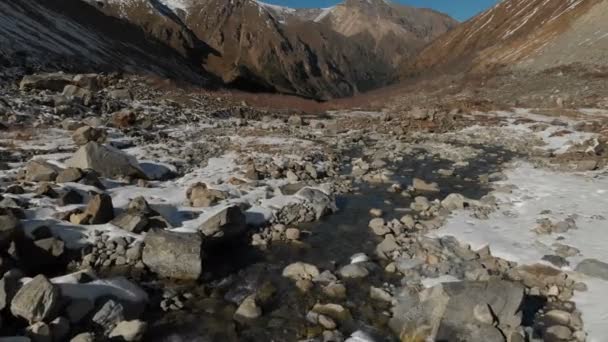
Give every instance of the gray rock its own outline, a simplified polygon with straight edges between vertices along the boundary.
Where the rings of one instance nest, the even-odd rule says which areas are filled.
[[[385,225],[385,220],[381,218],[373,218],[369,223],[368,225],[376,235],[382,236],[387,234],[391,232],[391,230],[386,226]]]
[[[72,138],[75,143],[80,146],[85,145],[89,142],[105,143],[106,138],[106,133],[104,129],[100,128],[96,128],[89,126],[84,126],[79,128],[72,134]]]
[[[235,313],[235,318],[237,321],[244,320],[249,320],[258,318],[262,315],[262,311],[256,302],[256,295],[251,295],[246,297],[243,301],[239,306]]]
[[[282,276],[296,281],[304,279],[305,280],[311,280],[317,278],[320,274],[319,270],[316,266],[309,264],[301,262],[297,262],[291,264],[284,268],[283,273],[282,271]]]
[[[139,234],[145,231],[148,226],[150,222],[146,216],[136,213],[124,212],[117,217],[111,221],[112,224],[124,230],[128,231],[132,233]]]
[[[3,208],[0,208],[0,249],[5,250],[15,238],[20,228],[21,228],[20,221],[14,214],[12,210]]]
[[[149,231],[144,240],[145,245],[142,257],[143,263],[154,272],[163,277],[186,280],[190,279],[194,280],[199,278],[202,272],[202,239],[199,234],[178,233],[159,230]]]
[[[413,189],[419,192],[439,192],[440,190],[438,184],[433,182],[434,183],[428,183],[423,180],[418,178],[414,178],[413,181]]]
[[[29,90],[34,89],[45,90],[62,91],[64,87],[72,82],[72,76],[60,72],[58,73],[51,73],[37,74],[24,76],[19,85],[21,90]]]
[[[117,100],[130,101],[133,99],[133,95],[131,93],[128,89],[116,89],[108,92],[108,95],[113,99]]]
[[[39,322],[49,318],[54,314],[60,299],[60,290],[43,275],[38,275],[21,287],[14,297],[11,303],[11,312],[14,316],[21,317],[31,322]]]
[[[55,181],[56,178],[60,169],[56,166],[49,163],[45,161],[37,160],[33,160],[28,163],[25,170],[25,180],[31,182],[50,182]]]
[[[86,89],[90,91],[98,91],[101,87],[101,77],[97,74],[78,74],[73,77],[73,83],[79,87]]]
[[[329,196],[320,190],[308,187],[305,187],[297,192],[296,196],[301,198],[305,200],[307,206],[312,208],[316,216],[317,220],[326,214],[337,211],[337,207],[334,200]]]
[[[80,169],[76,168],[71,168],[71,167],[60,171],[56,179],[56,182],[59,183],[77,182],[81,179],[82,179],[84,175],[83,173]]]
[[[451,211],[455,210],[464,209],[465,202],[465,198],[462,195],[453,193],[453,194],[448,195],[443,201],[442,199],[441,205],[445,208]]]
[[[70,100],[78,100],[81,104],[88,105],[91,103],[93,96],[92,92],[87,89],[82,88],[75,85],[70,84],[65,86],[62,93],[62,96]]]
[[[566,326],[556,325],[548,328],[547,327],[546,333],[546,337],[549,339],[554,339],[559,341],[563,341],[568,340],[572,337],[572,332],[570,328]]]
[[[97,194],[91,198],[86,208],[84,213],[88,218],[88,224],[102,224],[110,222],[114,217],[114,210],[111,196],[104,194]]]
[[[72,158],[67,161],[67,166],[83,169],[92,169],[104,177],[110,178],[123,177],[130,177],[146,179],[146,175],[137,162],[135,158],[126,154],[121,151],[106,145],[101,145],[95,142],[90,142],[80,148],[75,153]]]
[[[83,333],[81,333],[73,337],[70,341],[71,342],[95,342],[95,338],[94,334],[87,332]]]
[[[376,253],[380,258],[387,259],[391,259],[391,254],[392,252],[400,249],[400,247],[395,239],[394,234],[386,234],[384,239],[381,243],[377,245],[376,249]]]
[[[369,272],[367,268],[361,263],[357,263],[355,264],[350,264],[343,267],[339,270],[339,273],[342,278],[364,278],[368,276]]]
[[[30,338],[34,342],[51,342],[53,341],[50,328],[46,323],[42,322],[36,322],[26,328],[25,332],[26,336]]]
[[[585,259],[577,265],[575,270],[588,276],[603,279],[608,281],[608,263],[603,262],[595,259]]]
[[[131,321],[123,321],[117,324],[115,328],[111,332],[109,335],[109,338],[114,339],[114,338],[119,339],[122,341],[130,342],[137,341],[141,340],[147,328],[147,323],[139,320],[133,320]]]
[[[91,319],[91,320],[101,332],[105,335],[109,334],[120,322],[124,320],[124,309],[121,304],[110,299],[105,302],[96,312]]]
[[[196,183],[188,188],[186,195],[188,199],[191,206],[196,207],[209,207],[221,201],[229,198],[229,194],[224,191],[213,189],[208,188],[207,184],[201,183]]]
[[[246,230],[246,219],[240,208],[237,206],[230,206],[221,209],[212,215],[204,222],[197,229],[207,237],[218,238],[231,238],[242,235]]]

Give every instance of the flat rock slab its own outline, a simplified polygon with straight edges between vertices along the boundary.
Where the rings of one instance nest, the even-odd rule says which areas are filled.
[[[162,230],[153,230],[148,232],[144,240],[143,259],[144,264],[148,267],[155,273],[162,277],[185,280],[195,280],[199,278],[202,272],[202,237],[197,233],[179,233]]]

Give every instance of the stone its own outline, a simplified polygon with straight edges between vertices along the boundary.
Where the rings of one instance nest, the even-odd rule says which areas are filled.
[[[415,191],[422,192],[439,192],[440,190],[438,184],[433,182],[431,183],[427,183],[427,182],[423,180],[418,178],[414,178],[413,181],[413,187]]]
[[[114,210],[111,196],[104,194],[95,194],[90,200],[86,208],[84,213],[88,218],[88,224],[102,224],[110,222],[114,217]]]
[[[301,116],[297,115],[293,114],[295,115],[291,115],[288,119],[288,122],[290,125],[300,127],[298,126],[303,126],[304,122]]]
[[[107,178],[125,177],[129,177],[147,179],[146,175],[137,162],[135,158],[126,154],[121,151],[109,146],[99,144],[95,142],[90,142],[85,145],[80,147],[75,153],[72,158],[67,161],[67,165],[71,167],[83,169],[92,169],[100,175]]]
[[[355,263],[357,264],[350,264],[342,267],[338,272],[342,278],[364,278],[368,276],[369,275],[369,271],[368,270],[364,265],[360,263]]]
[[[343,306],[339,304],[329,303],[325,304],[318,303],[313,306],[312,311],[330,317],[340,322],[344,322],[352,320],[351,314],[349,310]]]
[[[453,193],[453,194],[448,195],[441,203],[442,207],[443,207],[451,211],[464,209],[465,205],[465,199],[463,195]]]
[[[61,194],[59,198],[58,203],[60,206],[65,206],[77,204],[82,204],[83,200],[84,200],[82,195],[77,191],[72,189],[69,189],[69,190]]]
[[[558,325],[557,325],[547,328],[545,336],[549,339],[555,339],[560,341],[563,340],[568,340],[572,337],[572,332],[570,328],[566,326]]]
[[[45,161],[37,160],[31,160],[27,165],[25,171],[25,180],[29,182],[53,182],[57,177],[59,171],[58,167],[49,163]]]
[[[391,303],[393,299],[391,294],[383,289],[374,287],[375,286],[371,286],[370,289],[370,298],[374,300],[382,301],[386,302]]]
[[[346,288],[343,284],[335,282],[331,282],[331,283],[327,285],[322,288],[323,293],[329,297],[338,299],[342,299],[346,298]]]
[[[110,332],[109,337],[111,339],[117,339],[128,342],[138,341],[142,340],[144,334],[147,328],[147,323],[140,320],[133,320],[131,321],[123,321],[117,324],[115,328]]]
[[[73,77],[73,84],[77,85],[78,87],[86,89],[90,91],[98,91],[101,87],[101,80],[99,74],[78,74]]]
[[[109,334],[121,321],[124,321],[124,307],[119,303],[111,299],[106,300],[95,313],[91,319],[91,322],[105,335]]]
[[[129,90],[127,89],[115,89],[109,91],[108,94],[109,97],[116,100],[131,101],[133,100],[133,96]]]
[[[81,333],[73,337],[70,341],[71,342],[96,342],[94,334],[87,332],[84,333]]]
[[[80,146],[85,145],[89,142],[96,142],[100,144],[105,142],[106,138],[106,131],[101,128],[96,128],[89,126],[84,126],[77,129],[72,135],[72,139],[76,145]]]
[[[300,230],[296,228],[288,228],[285,232],[285,236],[287,240],[293,240],[291,241],[299,240],[300,236]]]
[[[30,90],[34,89],[43,90],[62,91],[64,87],[72,82],[72,76],[60,72],[56,73],[46,73],[30,75],[24,76],[21,81],[19,86],[21,90]]]
[[[491,310],[490,306],[486,304],[478,304],[474,307],[473,312],[473,314],[476,320],[482,323],[486,324],[490,324],[490,325],[494,323],[494,317]]]
[[[56,198],[59,196],[58,194],[49,183],[41,183],[39,187],[35,189],[35,195],[39,197],[43,197]]]
[[[296,281],[302,279],[307,280],[311,280],[319,276],[320,273],[317,267],[313,265],[301,262],[297,262],[291,264],[284,268],[283,273],[282,271],[282,276]]]
[[[10,209],[0,208],[0,250],[3,250],[9,246],[14,240],[21,227],[20,221]]]
[[[10,309],[13,316],[21,317],[32,323],[39,322],[51,318],[51,315],[54,314],[60,300],[60,290],[43,275],[38,275],[19,289],[12,300]]]
[[[196,183],[188,188],[186,195],[189,201],[190,206],[195,207],[208,207],[213,205],[221,201],[225,200],[229,198],[229,194],[224,191],[213,189],[208,188],[207,184],[201,183]]]
[[[91,91],[87,89],[79,87],[75,85],[70,84],[65,86],[61,95],[70,100],[78,100],[85,105],[89,105],[92,101],[93,95]]]
[[[315,214],[317,220],[323,216],[329,213],[337,211],[337,207],[334,200],[324,192],[315,188],[305,187],[298,191],[295,196],[304,199],[306,204],[312,208]]]
[[[259,307],[256,302],[256,295],[247,296],[239,306],[235,313],[235,318],[237,321],[244,320],[250,320],[258,318],[262,315],[262,311]]]
[[[608,263],[603,262],[596,259],[585,259],[576,266],[575,271],[579,272],[588,276],[605,280],[608,280]]]
[[[46,323],[42,322],[37,322],[27,327],[25,331],[25,335],[30,338],[32,342],[51,342],[53,341],[50,328]]]
[[[391,231],[385,224],[385,220],[381,218],[375,218],[371,220],[370,221],[368,225],[376,235],[382,236],[391,233]]]
[[[59,172],[55,182],[60,183],[77,182],[81,179],[82,179],[84,175],[82,171],[80,169],[76,168],[69,167]]]
[[[245,215],[241,211],[240,207],[233,205],[221,209],[213,214],[199,226],[198,230],[206,237],[227,239],[239,236],[245,232],[247,227]]]
[[[386,234],[384,239],[381,243],[377,245],[376,250],[376,254],[381,258],[386,260],[391,259],[391,254],[395,251],[401,249],[395,238],[393,234]]]
[[[122,229],[135,234],[139,234],[147,230],[147,228],[150,222],[146,216],[139,214],[127,212],[124,212],[112,220],[111,223],[116,226]]]
[[[162,277],[186,280],[194,280],[199,278],[202,272],[202,261],[203,257],[202,246],[202,239],[199,234],[181,233],[171,232],[160,230],[152,230],[146,234],[142,256],[143,263],[152,271]]]

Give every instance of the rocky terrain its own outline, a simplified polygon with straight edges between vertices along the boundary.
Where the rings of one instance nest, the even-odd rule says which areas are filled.
[[[602,341],[606,335],[608,268],[603,230],[606,218],[608,111],[596,108],[565,110],[556,106],[493,109],[492,104],[459,102],[390,107],[381,112],[348,110],[327,112],[323,115],[265,110],[200,92],[161,89],[150,86],[144,77],[114,74],[53,74],[32,74],[0,88],[0,308],[1,336],[27,341],[425,341]]]

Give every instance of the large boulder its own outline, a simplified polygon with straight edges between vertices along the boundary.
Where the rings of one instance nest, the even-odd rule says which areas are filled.
[[[126,154],[121,151],[109,146],[100,144],[92,141],[81,147],[67,163],[68,166],[83,169],[92,169],[104,177],[110,178],[123,177],[130,177],[146,179],[146,175],[139,165],[135,158]]]
[[[28,75],[23,78],[20,83],[20,90],[26,90],[36,89],[43,90],[62,91],[64,87],[72,82],[72,76],[60,72],[58,73],[46,73],[42,74]]]
[[[55,181],[60,170],[60,168],[45,161],[37,160],[31,160],[27,165],[25,171],[25,180],[29,182],[50,182]]]
[[[392,330],[397,333],[402,341],[434,340],[483,341],[504,341],[503,334],[508,335],[521,324],[521,315],[519,311],[524,297],[524,288],[521,284],[498,280],[494,280],[487,282],[473,282],[467,281],[441,284],[416,294],[407,291],[397,297],[397,303],[393,308],[393,316],[389,324]],[[491,314],[483,315],[484,309]]]
[[[199,227],[199,231],[207,237],[224,239],[238,236],[244,233],[246,229],[246,219],[239,206],[228,206],[214,213],[204,222]]]
[[[154,272],[163,277],[175,279],[192,280],[198,279],[202,272],[202,239],[200,235],[196,233],[180,233],[161,230],[153,230],[148,232],[144,240],[145,245],[142,256],[143,263]]]
[[[14,316],[21,317],[27,320],[31,323],[39,322],[49,318],[54,314],[60,301],[60,290],[43,275],[38,275],[23,286],[15,295],[11,303],[10,311]]]

